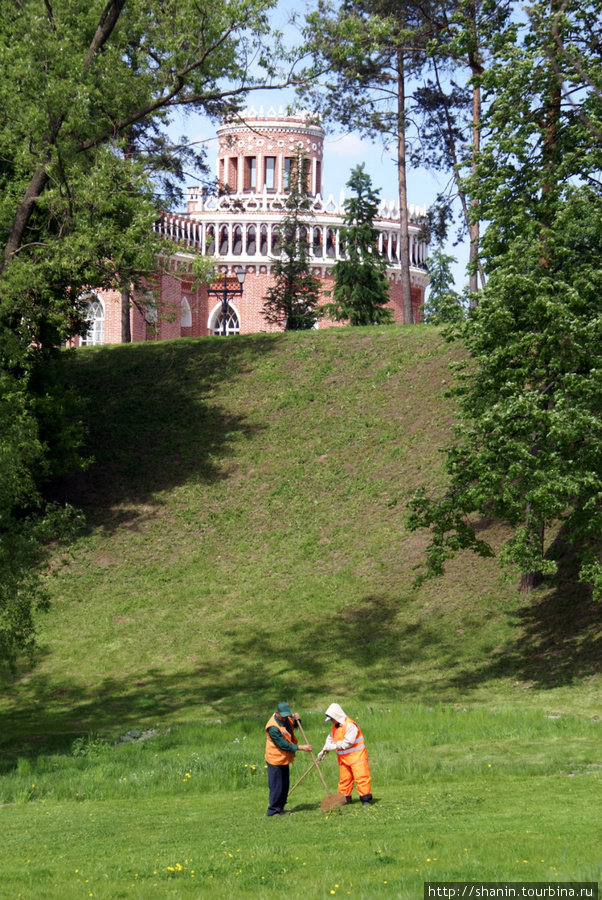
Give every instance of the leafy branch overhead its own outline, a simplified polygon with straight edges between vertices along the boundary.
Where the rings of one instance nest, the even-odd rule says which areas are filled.
[[[209,4],[183,0],[5,0],[0,19],[0,421],[7,426],[0,439],[0,473],[8,473],[0,493],[0,622],[8,621],[18,607],[23,615],[2,646],[8,660],[12,650],[30,648],[33,625],[30,614],[41,596],[30,551],[40,549],[35,537],[40,517],[50,521],[39,491],[42,482],[76,463],[82,430],[68,424],[74,400],[60,372],[61,345],[86,330],[86,291],[109,287],[121,290],[126,314],[131,284],[150,290],[159,252],[169,251],[169,246],[153,233],[153,224],[166,206],[181,196],[181,181],[188,175],[207,178],[204,151],[188,141],[172,142],[167,130],[176,107],[216,118],[237,114],[249,91],[297,82],[295,56],[284,52],[279,34],[271,27],[272,0],[231,0]]]

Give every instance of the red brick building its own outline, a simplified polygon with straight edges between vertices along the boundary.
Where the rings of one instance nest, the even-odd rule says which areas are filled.
[[[224,124],[217,129],[218,142],[217,177],[220,184],[230,190],[222,196],[207,196],[197,188],[188,188],[187,212],[165,216],[156,226],[160,233],[178,242],[181,250],[168,261],[167,272],[159,277],[152,301],[138,296],[130,315],[132,341],[138,341],[218,334],[252,333],[276,329],[266,323],[262,311],[265,294],[272,282],[272,260],[277,254],[277,231],[282,218],[291,165],[300,149],[308,160],[309,190],[312,204],[310,251],[313,272],[323,281],[325,292],[332,287],[331,269],[340,256],[338,231],[344,215],[344,192],[338,200],[323,197],[324,130],[304,113],[292,116],[249,109],[242,122]],[[399,210],[397,204],[382,201],[376,225],[380,233],[379,246],[389,263],[390,304],[397,322],[402,322],[401,286],[399,272]],[[102,291],[90,295],[90,330],[81,343],[121,343],[121,295],[116,291]],[[428,246],[418,238],[425,208],[410,207],[410,258],[414,316],[417,321],[428,281],[425,266]],[[192,260],[200,252],[216,259],[216,283],[195,288],[190,273]],[[220,293],[225,283],[228,290],[238,287],[236,272],[245,272],[243,291],[230,299],[224,328]],[[326,327],[335,324],[324,318],[316,327]]]

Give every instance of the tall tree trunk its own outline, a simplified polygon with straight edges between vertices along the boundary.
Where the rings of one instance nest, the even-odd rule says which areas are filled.
[[[407,154],[405,130],[405,69],[404,52],[402,48],[397,49],[397,76],[398,122],[398,178],[400,225],[400,245],[399,249],[402,296],[403,320],[404,324],[414,324],[411,288],[409,248],[409,230],[407,192],[407,171],[406,158]]]
[[[130,300],[130,293],[129,286],[125,285],[122,289],[121,294],[121,337],[122,343],[130,343],[132,339],[131,335],[130,314],[131,305]]]
[[[550,89],[541,124],[544,134],[543,161],[543,179],[541,199],[541,225],[540,238],[541,246],[540,267],[545,268],[549,263],[548,238],[550,230],[554,227],[557,209],[556,204],[557,183],[556,168],[558,150],[557,143],[557,134],[561,111],[561,88],[550,65]],[[542,576],[540,572],[530,572],[521,574],[520,592],[529,592],[541,582]],[[540,545],[538,550],[543,561],[545,526],[541,522],[538,528],[532,530],[532,541],[538,540]],[[526,523],[528,528],[533,515],[530,502],[526,510]],[[550,6],[552,14],[560,7],[560,0],[551,0]],[[537,454],[536,435],[533,435],[534,442],[531,453]]]
[[[481,98],[480,84],[474,80],[483,73],[483,67],[480,59],[481,55],[479,51],[479,36],[477,20],[477,0],[472,0],[467,9],[467,13],[470,18],[470,25],[472,33],[472,47],[469,53],[468,62],[472,75],[473,80],[472,88],[473,93],[472,112],[472,174],[476,173],[477,158],[480,150]],[[478,219],[469,225],[470,248],[469,255],[470,273],[469,277],[470,305],[472,309],[478,305],[478,276],[480,271],[483,285],[484,287],[484,276],[479,263],[479,251],[480,229]],[[470,202],[472,213],[476,212],[478,201],[473,197]]]
[[[542,523],[538,524],[532,523],[533,515],[531,504],[528,502],[526,512],[526,524],[527,528],[533,528],[529,540],[534,545],[537,541],[539,557],[543,560],[545,531],[545,525]],[[520,592],[525,593],[529,592],[535,588],[542,582],[543,578],[541,571],[535,570],[534,571],[521,573],[520,586]]]
[[[12,257],[17,253],[20,248],[25,230],[34,210],[37,201],[44,190],[49,180],[49,175],[45,168],[40,168],[33,176],[24,195],[13,221],[3,252],[0,268],[0,273]]]
[[[442,107],[447,135],[447,147],[451,157],[455,184],[461,205],[466,227],[470,240],[469,261],[475,263],[480,277],[482,287],[486,286],[486,278],[478,256],[479,240],[479,224],[471,225],[470,220],[468,198],[462,186],[461,165],[454,135],[454,126],[448,105],[443,98]],[[480,120],[480,92],[477,99],[473,94],[473,143],[474,141],[474,129]],[[433,66],[437,87],[440,97],[444,98],[445,94],[441,85],[439,70],[434,59]],[[478,287],[471,275],[470,284],[470,292],[476,292]],[[475,172],[475,158],[473,153],[472,171]]]
[[[471,308],[478,306],[479,251],[480,229],[478,220],[469,224],[470,249],[469,256],[470,273],[469,277],[470,303]],[[476,170],[477,155],[480,149],[481,92],[479,85],[473,85],[473,111],[472,134],[472,173],[475,174]],[[473,213],[478,205],[478,200],[472,198],[470,202]]]

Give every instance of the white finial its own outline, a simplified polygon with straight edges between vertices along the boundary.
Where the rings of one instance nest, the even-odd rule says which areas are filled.
[[[265,119],[263,104],[262,106],[261,104],[259,114],[259,119]]]
[[[284,111],[282,105],[279,108],[278,117],[279,119],[283,119],[284,117]]]
[[[267,114],[267,118],[275,119],[276,117],[276,113],[273,106],[270,106],[270,107]]]

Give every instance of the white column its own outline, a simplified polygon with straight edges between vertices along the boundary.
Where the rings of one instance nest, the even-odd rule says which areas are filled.
[[[258,194],[260,193],[260,186],[261,188],[262,192],[265,186],[264,158],[262,153],[258,153],[256,158],[257,162],[256,181],[255,193]]]

